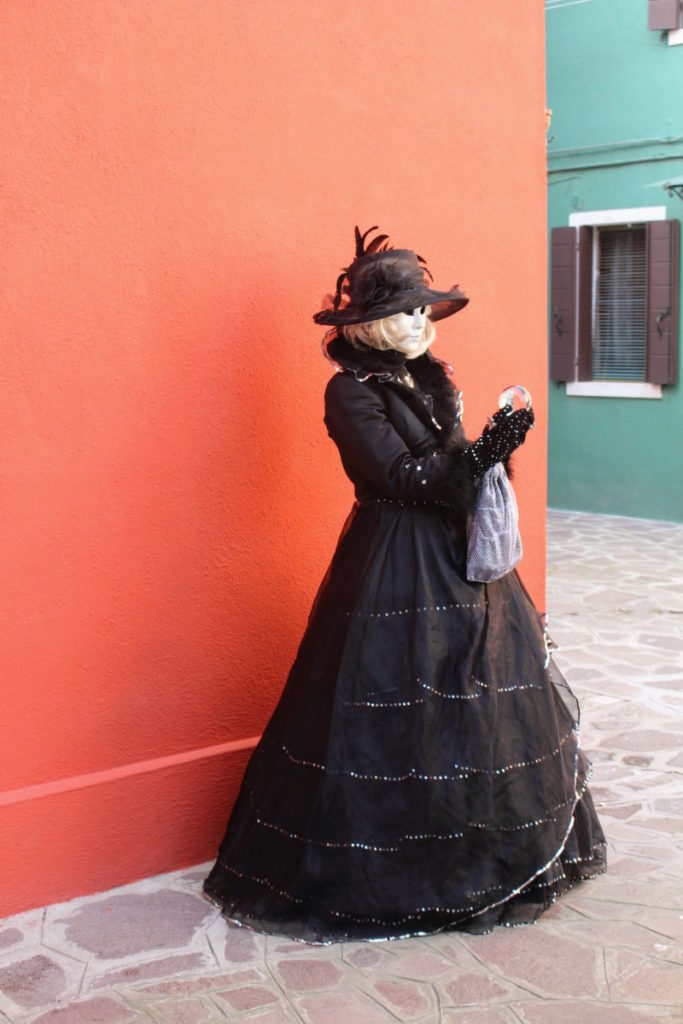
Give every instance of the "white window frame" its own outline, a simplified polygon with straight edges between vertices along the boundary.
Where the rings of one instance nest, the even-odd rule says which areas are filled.
[[[669,29],[667,34],[668,36],[668,46],[683,45],[683,7],[682,5],[679,15],[679,28],[675,29]]]
[[[592,381],[570,381],[566,383],[566,394],[570,397],[598,397],[652,399],[662,399],[662,386],[648,382],[628,381]],[[586,226],[623,225],[627,226],[657,220],[666,220],[667,215],[666,206],[642,207],[576,212],[569,215],[569,226],[574,227]],[[593,272],[595,275],[595,263],[593,259]],[[578,334],[575,343],[578,347]],[[578,326],[578,309],[576,319]]]

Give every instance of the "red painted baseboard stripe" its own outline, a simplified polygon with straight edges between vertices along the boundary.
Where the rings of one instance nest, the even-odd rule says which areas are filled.
[[[254,748],[260,740],[260,735],[237,740],[128,764],[108,769],[60,779],[7,791],[0,793],[0,806],[4,806],[120,780],[131,776],[154,772],[162,769],[218,756],[227,753],[237,752]]]

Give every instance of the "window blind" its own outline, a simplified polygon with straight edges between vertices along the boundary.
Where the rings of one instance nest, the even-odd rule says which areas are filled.
[[[646,303],[647,289],[646,230],[644,226],[632,227],[600,228],[597,233],[596,269],[592,339],[592,375],[594,380],[645,380]]]

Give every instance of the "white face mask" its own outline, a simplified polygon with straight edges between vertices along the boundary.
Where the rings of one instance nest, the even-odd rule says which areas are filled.
[[[427,318],[426,307],[423,306],[408,312],[400,312],[384,319],[388,332],[392,339],[392,347],[405,354],[408,359],[416,358],[424,353],[430,344],[425,335],[425,327]]]

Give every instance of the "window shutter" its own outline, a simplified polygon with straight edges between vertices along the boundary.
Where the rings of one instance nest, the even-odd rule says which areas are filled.
[[[572,227],[552,228],[551,237],[551,295],[550,324],[550,379],[554,381],[574,381],[575,301],[575,269],[576,229]]]
[[[578,230],[578,286],[577,290],[578,328],[578,363],[576,379],[580,381],[592,380],[592,298],[593,276],[593,228],[588,226],[581,226]]]
[[[647,227],[647,244],[646,381],[657,384],[675,384],[677,379],[678,319],[678,279],[680,222],[676,220],[648,222]]]
[[[649,0],[648,7],[648,30],[662,30],[677,29],[679,26],[680,0]]]

